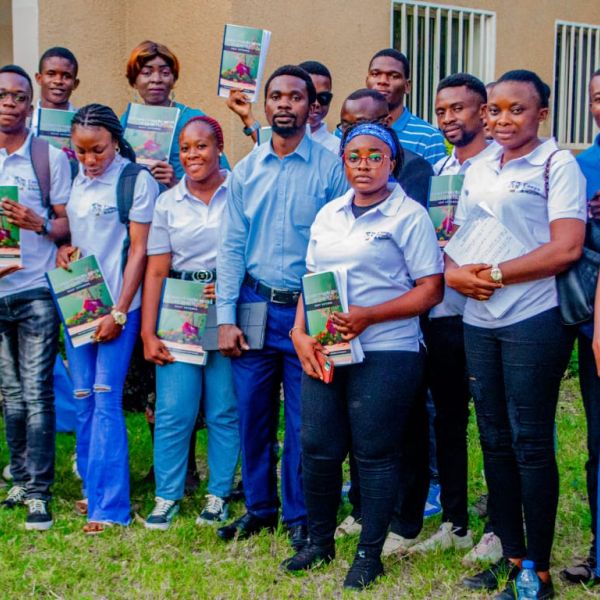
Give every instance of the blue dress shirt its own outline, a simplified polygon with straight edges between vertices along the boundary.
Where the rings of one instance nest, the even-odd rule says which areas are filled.
[[[271,143],[258,146],[234,168],[229,183],[227,203],[217,256],[217,315],[219,324],[235,324],[235,310],[241,285],[246,272],[270,287],[296,290],[300,289],[302,276],[306,273],[305,259],[311,226],[318,211],[329,201],[345,193],[348,188],[341,159],[305,134],[295,151],[281,159],[273,151]]]
[[[446,147],[444,143],[444,139],[440,131],[428,123],[412,114],[405,106],[402,114],[391,126],[395,131],[403,148],[407,149],[419,155],[433,165],[441,158],[447,155]]]

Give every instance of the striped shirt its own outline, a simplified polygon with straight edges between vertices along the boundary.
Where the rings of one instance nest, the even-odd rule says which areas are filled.
[[[447,155],[443,137],[440,131],[421,119],[415,116],[405,107],[401,115],[391,126],[395,131],[403,147],[421,156],[432,165]]]

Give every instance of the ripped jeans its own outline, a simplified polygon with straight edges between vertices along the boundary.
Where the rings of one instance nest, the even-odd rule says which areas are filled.
[[[570,356],[574,333],[561,322],[558,307],[512,325],[488,329],[465,324],[465,346],[470,384],[475,404],[489,495],[489,509],[494,525],[494,531],[501,539],[504,555],[508,558],[526,558],[535,562],[536,571],[548,570],[553,538],[559,491],[558,471],[555,455],[554,426],[560,383]]]
[[[88,499],[88,521],[104,521],[127,525],[130,521],[129,478],[127,433],[122,406],[123,388],[131,356],[140,328],[141,309],[129,312],[127,323],[119,337],[109,342],[89,344],[75,348],[66,339],[66,348],[73,385],[77,416],[77,466],[83,481],[84,494]]]

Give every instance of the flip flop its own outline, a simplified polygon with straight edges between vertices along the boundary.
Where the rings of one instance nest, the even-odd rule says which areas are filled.
[[[89,521],[82,529],[86,535],[98,535],[104,532],[105,529],[113,527],[114,523],[109,522]]]

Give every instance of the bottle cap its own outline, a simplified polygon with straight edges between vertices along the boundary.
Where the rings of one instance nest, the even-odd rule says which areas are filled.
[[[533,561],[529,560],[523,560],[522,563],[522,569],[527,569],[534,570],[535,565]]]

